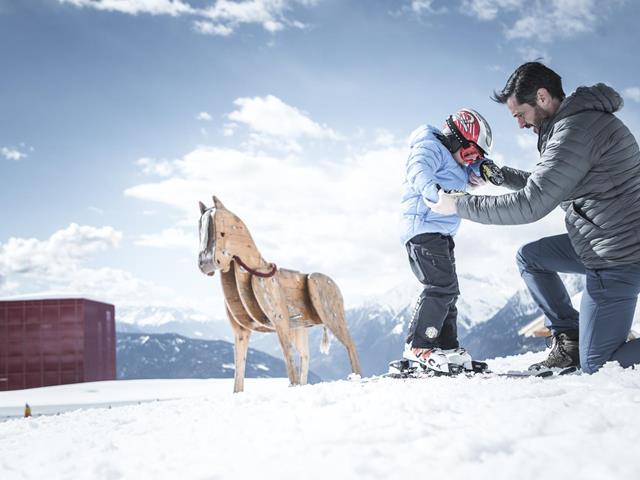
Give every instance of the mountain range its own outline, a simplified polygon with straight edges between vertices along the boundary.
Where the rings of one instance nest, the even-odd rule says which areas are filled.
[[[525,289],[510,291],[503,286],[477,277],[461,276],[460,281],[462,295],[459,301],[459,342],[478,360],[544,349],[544,339],[522,337],[517,330],[542,314]],[[385,295],[368,300],[361,305],[346,311],[347,322],[358,351],[364,377],[387,372],[388,362],[401,356],[407,330],[413,311],[413,305],[420,291],[420,285],[413,282],[395,287]],[[119,337],[125,332],[141,334],[180,333],[182,339],[189,338],[232,341],[231,330],[226,321],[215,321],[194,310],[153,307],[137,308],[122,308],[117,309]],[[346,351],[334,337],[328,356],[320,353],[322,327],[313,327],[309,333],[311,370],[324,380],[344,378],[351,372]],[[253,333],[250,341],[251,347],[278,359],[282,357],[277,335]],[[192,352],[198,352],[197,359],[204,363],[190,362],[191,367],[184,367],[181,374],[188,375],[191,368],[206,375],[203,365],[210,365],[212,377],[222,372],[206,362],[207,350],[193,348]],[[583,276],[565,275],[564,280],[570,295],[580,292],[584,285]],[[226,361],[221,357],[216,361],[233,364],[232,346],[228,343]],[[154,375],[161,375],[164,368],[174,371],[176,367],[166,360],[165,367],[158,365]],[[127,365],[134,357],[125,357],[119,353],[119,365]],[[254,374],[248,370],[247,377]]]
[[[118,332],[116,344],[117,368],[117,379],[122,380],[160,378],[170,379],[175,378],[233,378],[235,372],[233,344],[222,340],[209,340],[193,339],[172,333],[158,334],[141,334]],[[245,373],[246,378],[274,378],[287,376],[284,361],[253,348],[249,348]],[[315,374],[309,371],[309,383],[317,383],[321,379]]]

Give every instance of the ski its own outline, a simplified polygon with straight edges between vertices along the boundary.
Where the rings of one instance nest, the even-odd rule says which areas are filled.
[[[450,365],[450,373],[436,371],[428,369],[418,363],[403,359],[389,362],[389,370],[387,374],[382,375],[383,378],[404,379],[424,378],[448,376],[454,377],[458,376],[492,378],[498,377],[513,378],[549,378],[572,374],[579,370],[575,367],[570,367],[562,369],[546,370],[512,370],[505,372],[493,372],[489,370],[487,362],[472,361],[472,369],[468,370],[456,365]]]
[[[510,371],[502,373],[498,373],[494,375],[501,376],[523,378],[531,377],[546,378],[554,377],[572,374],[578,371],[578,367],[568,367],[566,368],[559,369],[539,370],[541,371],[536,370]]]
[[[459,365],[449,365],[449,372],[444,372],[428,369],[419,363],[404,359],[389,362],[389,372],[382,377],[391,378],[419,378],[441,376],[450,376],[467,375],[465,376],[480,374],[489,373],[488,365],[484,362],[472,361],[472,370],[467,370]]]

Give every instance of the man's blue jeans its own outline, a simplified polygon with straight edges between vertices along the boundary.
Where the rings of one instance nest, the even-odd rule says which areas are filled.
[[[579,328],[580,361],[582,370],[587,373],[595,373],[606,361],[615,360],[625,367],[640,363],[640,338],[627,342],[640,289],[640,264],[631,264],[596,270],[586,268],[579,258],[570,242],[568,234],[543,238],[525,245],[518,251],[517,262],[522,276],[534,300],[547,318],[545,323],[554,334]],[[573,308],[567,291],[557,272],[586,274],[586,287],[583,294],[579,313]]]

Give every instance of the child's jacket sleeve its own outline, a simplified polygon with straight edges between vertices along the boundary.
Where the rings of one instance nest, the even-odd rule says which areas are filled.
[[[442,162],[441,153],[428,142],[422,142],[412,146],[410,154],[407,161],[406,174],[407,181],[415,191],[420,193],[423,199],[433,202],[438,202],[438,190],[436,178],[436,174],[438,167]]]

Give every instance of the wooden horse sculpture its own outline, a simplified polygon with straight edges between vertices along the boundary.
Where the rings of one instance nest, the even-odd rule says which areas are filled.
[[[205,275],[213,275],[216,270],[220,270],[227,317],[233,329],[235,338],[235,374],[234,393],[243,391],[245,368],[249,337],[252,331],[261,332],[276,332],[283,352],[289,379],[292,385],[306,384],[309,365],[308,327],[324,324],[346,348],[353,372],[357,374],[361,373],[356,349],[348,331],[345,319],[343,301],[339,288],[328,276],[318,273],[304,274],[296,271],[282,269],[265,261],[260,254],[245,224],[214,196],[214,204],[210,209],[200,202],[200,214],[199,232],[200,240],[199,267]],[[300,360],[297,370],[293,359],[292,345],[298,351]]]

